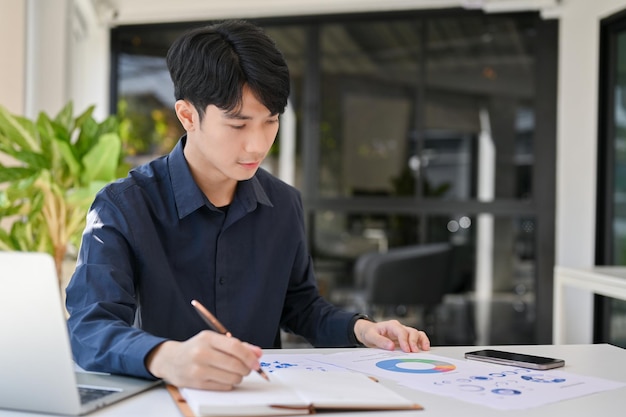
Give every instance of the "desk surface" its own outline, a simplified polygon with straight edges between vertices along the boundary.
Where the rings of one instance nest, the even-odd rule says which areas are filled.
[[[502,415],[531,417],[578,416],[606,416],[621,415],[626,407],[626,387],[524,410],[502,411],[438,395],[421,392],[395,385],[391,382],[382,380],[386,384],[407,397],[424,406],[424,410],[418,411],[379,412],[323,414],[328,417],[339,416],[365,416],[369,417],[396,416],[414,416],[419,417],[468,415],[485,417]],[[568,372],[626,382],[626,350],[605,344],[596,345],[539,345],[494,347],[506,350],[522,353],[563,358],[567,365],[561,369]],[[182,416],[164,387],[161,386],[88,415],[95,417],[145,416],[174,417]],[[455,359],[462,359],[465,352],[479,347],[456,347],[433,347],[430,353]],[[336,353],[348,349],[284,349],[279,353]],[[0,410],[0,417],[16,417],[39,416],[42,414],[26,413]]]

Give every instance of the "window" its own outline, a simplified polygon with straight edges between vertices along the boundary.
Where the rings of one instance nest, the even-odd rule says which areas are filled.
[[[354,286],[352,269],[358,256],[367,252],[420,243],[451,242],[455,247],[453,274],[447,278],[452,309],[459,302],[477,313],[473,330],[442,312],[441,330],[435,342],[450,344],[551,343],[552,271],[554,256],[554,191],[557,22],[542,20],[537,13],[493,14],[463,10],[448,10],[265,19],[257,21],[282,49],[291,71],[292,95],[273,151],[264,167],[302,190],[312,255],[323,295],[342,303]],[[173,99],[163,57],[176,34],[206,21],[173,25],[123,26],[112,29],[115,83],[113,102],[129,116],[129,132],[136,128],[134,136],[148,142],[138,153],[165,153],[181,132],[172,114]]]
[[[598,173],[598,220],[597,224],[596,261],[597,265],[626,265],[626,94],[626,13],[620,13],[604,20],[601,27],[600,90]],[[611,343],[626,348],[626,302],[601,296],[595,296],[594,341]]]

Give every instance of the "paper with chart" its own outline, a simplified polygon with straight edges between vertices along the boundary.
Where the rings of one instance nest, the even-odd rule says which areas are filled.
[[[406,354],[401,352],[392,352],[368,349],[328,355],[323,358],[326,363],[392,380],[407,387],[436,394],[454,397],[458,399],[499,409],[523,409],[621,387],[626,384],[598,378],[577,375],[558,370],[538,371],[522,368],[481,363],[473,361],[456,360],[425,353]]]
[[[515,367],[482,363],[473,361],[455,360],[422,352],[409,354],[397,351],[393,352],[371,349],[356,349],[347,352],[325,355],[308,356],[312,362],[321,361],[325,364],[321,368],[332,366],[360,372],[394,381],[409,388],[446,396],[499,409],[525,409],[625,386],[626,384],[599,378],[578,375],[559,370],[539,371]],[[291,355],[283,355],[287,361]]]
[[[292,354],[266,353],[262,357],[260,362],[261,368],[269,375],[277,370],[284,369],[293,369],[315,371],[320,371],[322,372],[331,370],[335,371],[345,369],[345,367],[339,367],[331,364],[325,363],[323,359],[327,355],[319,354]]]

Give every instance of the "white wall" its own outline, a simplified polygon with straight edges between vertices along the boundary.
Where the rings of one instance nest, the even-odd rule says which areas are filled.
[[[0,50],[2,54],[2,65],[0,65],[0,102],[13,112],[33,117],[41,110],[54,114],[60,110],[69,97],[67,86],[69,64],[67,42],[68,5],[70,0],[0,0]]]
[[[556,264],[568,266],[590,266],[594,264],[595,224],[595,192],[597,145],[597,126],[599,59],[599,42],[600,20],[626,8],[626,0],[569,0],[563,9],[560,26],[560,36],[559,55],[557,143],[558,149],[557,174],[557,233]]]
[[[0,0],[0,46],[0,53],[2,57],[0,63],[0,105],[12,113],[22,114],[25,106],[25,75],[26,61],[25,57],[26,43],[25,27],[26,11],[26,0]],[[0,155],[0,163],[13,163],[3,155]],[[5,227],[10,223],[4,218],[1,227]]]
[[[73,101],[75,112],[81,112],[91,105],[96,105],[94,115],[95,119],[104,119],[109,113],[110,47],[110,27],[108,21],[110,17],[105,10],[96,11],[91,0],[73,0],[73,6],[70,13],[70,24],[71,32],[68,38],[69,50],[67,71],[69,75],[68,88],[69,96]]]
[[[69,98],[68,89],[68,82],[69,74],[67,70],[69,66],[67,40],[68,32],[68,14],[69,0],[27,0],[27,21],[26,76],[25,114],[30,117],[36,116],[41,110],[54,115],[60,110]]]
[[[556,253],[556,265],[576,267],[594,266],[596,185],[597,128],[599,60],[599,40],[600,20],[626,8],[626,0],[569,0],[564,4],[561,16],[560,32],[558,86],[557,165]],[[592,339],[592,318],[579,314],[592,306],[592,295],[571,289],[566,295],[569,305],[587,308],[574,309],[566,315],[570,327],[565,331],[572,336],[567,343],[589,343]]]
[[[25,46],[26,38],[25,34],[26,0],[0,0],[0,51],[2,58],[0,68],[0,104],[13,113],[22,113],[24,109],[25,81]]]

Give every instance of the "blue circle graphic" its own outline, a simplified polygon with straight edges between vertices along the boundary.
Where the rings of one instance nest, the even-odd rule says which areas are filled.
[[[542,383],[559,383],[564,382],[567,380],[564,378],[555,378],[539,375],[524,375],[520,377],[523,378],[521,379],[528,381]]]
[[[491,377],[483,376],[470,376],[470,378],[474,380],[485,381],[493,379]]]
[[[448,372],[456,369],[455,365],[443,361],[424,359],[390,359],[377,362],[376,366],[382,369],[395,372],[424,374]],[[421,369],[404,368],[398,365],[404,364],[405,363],[417,363],[426,364],[432,366],[431,368]]]
[[[520,395],[521,393],[521,391],[511,389],[497,388],[499,389],[494,389],[493,388],[492,393],[500,395],[510,395],[508,396],[515,395]]]

